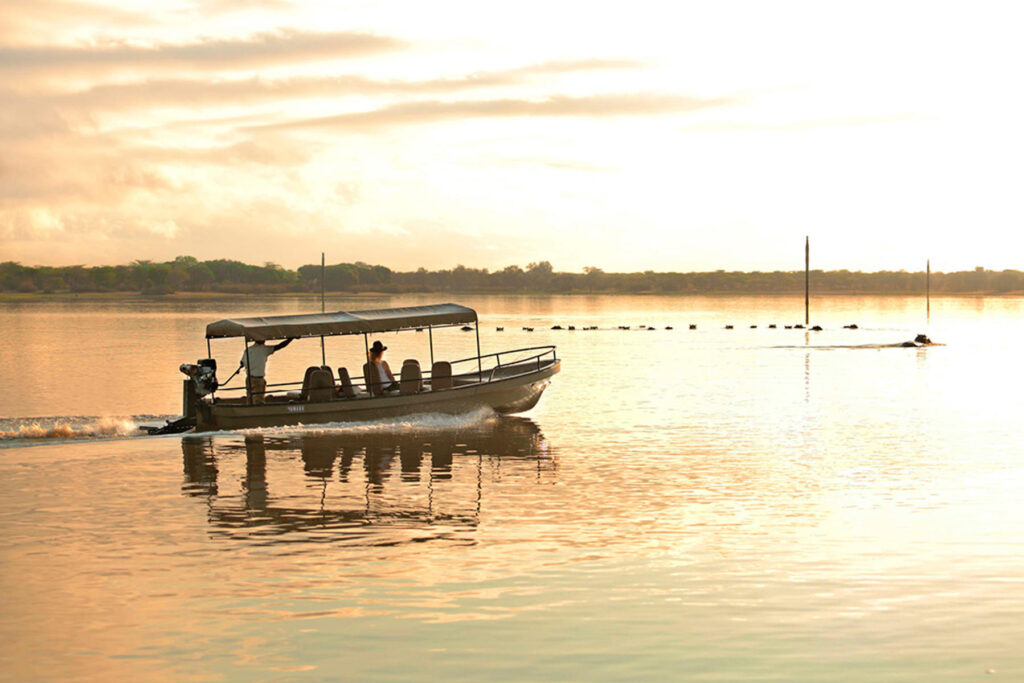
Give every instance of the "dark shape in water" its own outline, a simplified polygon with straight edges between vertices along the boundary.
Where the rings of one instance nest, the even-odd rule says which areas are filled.
[[[843,325],[844,329],[849,329],[854,330],[859,329],[857,324],[853,323],[854,324]]]
[[[817,325],[810,327],[811,332],[812,331],[822,331],[823,329],[821,326]]]
[[[730,329],[728,330],[734,329],[734,326],[732,325],[727,325],[726,324],[725,329]]]
[[[775,324],[769,324],[769,329],[776,329],[777,327],[777,325]]]
[[[496,331],[498,332],[502,332],[504,331],[504,327],[496,327]]]
[[[550,328],[553,330],[561,330],[564,328],[560,325],[555,325]]]
[[[757,329],[758,326],[755,323],[754,325],[750,325],[750,329]]]
[[[474,328],[470,326],[464,326],[460,328],[460,329],[465,332],[468,331],[472,331]]]
[[[918,334],[913,341],[919,344],[933,344],[929,337],[924,334]]]
[[[667,326],[666,325],[665,330],[673,330],[673,327],[671,326]]]
[[[695,324],[689,324],[689,329],[691,330],[695,330],[697,329],[697,325]]]
[[[802,324],[797,324],[792,327],[795,329],[804,329],[804,325]]]

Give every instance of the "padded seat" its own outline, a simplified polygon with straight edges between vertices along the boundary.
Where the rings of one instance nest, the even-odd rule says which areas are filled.
[[[451,365],[448,361],[438,361],[433,363],[431,374],[431,391],[451,389],[453,385]]]
[[[308,400],[312,402],[323,402],[331,400],[335,392],[335,388],[333,374],[318,367],[310,376],[308,395]]]
[[[407,360],[403,365],[400,376],[399,386],[401,395],[413,394],[422,391],[423,386],[422,375],[419,364],[414,360],[411,361]]]
[[[355,398],[356,392],[346,367],[338,367],[339,386],[338,393],[345,398]]]

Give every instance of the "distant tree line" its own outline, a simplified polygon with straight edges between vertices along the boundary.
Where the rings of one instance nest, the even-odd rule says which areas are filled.
[[[540,261],[523,268],[515,265],[494,271],[459,266],[446,270],[398,272],[383,266],[358,262],[329,265],[324,271],[327,292],[360,292],[603,293],[790,293],[803,292],[804,271],[740,272],[719,270],[711,272],[654,272],[612,273],[590,266],[579,272],[556,272],[548,261]],[[15,262],[0,263],[0,293],[136,292],[146,294],[168,294],[176,292],[281,293],[321,291],[321,266],[307,264],[293,271],[272,263],[256,266],[230,260],[199,261],[188,255],[166,262],[137,261],[125,266],[25,266]],[[867,272],[840,270],[810,272],[813,293],[921,293],[926,285],[924,272],[887,271]],[[992,271],[980,267],[970,271],[932,273],[931,288],[936,293],[1000,293],[1024,290],[1024,272],[1014,270]]]

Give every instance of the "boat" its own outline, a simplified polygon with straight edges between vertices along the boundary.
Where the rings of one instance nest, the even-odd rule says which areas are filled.
[[[420,414],[461,414],[487,407],[500,415],[526,412],[535,406],[554,375],[562,369],[554,345],[528,347],[481,355],[477,311],[452,303],[412,307],[227,319],[209,323],[206,328],[207,358],[179,366],[183,374],[183,416],[160,427],[146,428],[152,435],[192,430],[199,432],[330,423],[375,421]],[[310,365],[301,381],[270,384],[256,396],[247,393],[244,386],[229,388],[219,384],[211,344],[213,340],[242,339],[246,355],[254,342],[352,335],[361,335],[369,357],[369,335],[385,332],[428,331],[430,370],[421,370],[418,360],[408,358],[396,374],[397,391],[385,391],[376,376],[375,366],[364,365],[354,381],[347,368],[329,368],[320,343],[319,365]],[[476,332],[476,356],[453,360],[434,358],[433,333],[444,328],[471,326]]]

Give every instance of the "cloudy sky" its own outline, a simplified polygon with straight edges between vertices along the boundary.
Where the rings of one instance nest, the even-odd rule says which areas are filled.
[[[324,250],[330,262],[362,260],[401,269],[470,266],[494,268],[546,259],[563,271],[593,265],[613,270],[795,269],[801,267],[803,234],[811,234],[816,266],[857,270],[920,269],[928,255],[938,269],[1024,267],[1024,114],[1022,14],[1013,2],[528,2],[303,2],[299,0],[185,0],[81,3],[70,0],[0,0],[0,259],[33,264],[103,264],[188,255],[294,266],[317,261]]]

